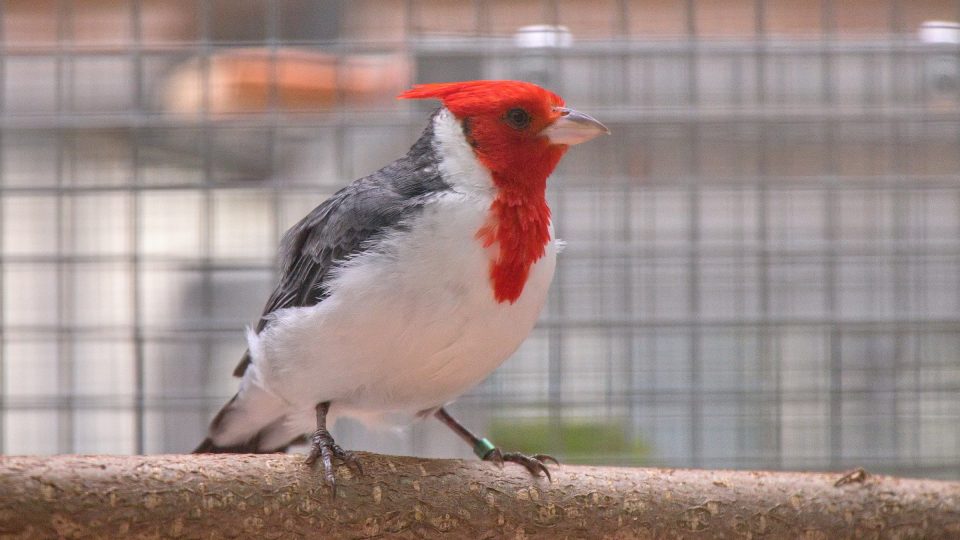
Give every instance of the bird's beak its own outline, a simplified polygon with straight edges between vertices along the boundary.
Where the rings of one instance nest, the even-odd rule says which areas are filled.
[[[548,137],[551,144],[574,145],[588,141],[602,134],[609,134],[610,130],[597,120],[588,115],[572,109],[558,107],[553,109],[561,114],[552,124],[541,130],[541,135]]]

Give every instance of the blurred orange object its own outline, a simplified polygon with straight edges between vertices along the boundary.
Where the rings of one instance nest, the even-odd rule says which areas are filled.
[[[162,87],[162,103],[166,111],[186,115],[199,115],[205,112],[212,116],[267,112],[271,110],[303,112],[327,110],[340,105],[368,105],[392,102],[395,95],[409,85],[409,63],[405,56],[397,54],[364,54],[341,56],[297,49],[279,49],[275,51],[258,48],[234,50],[211,56],[206,70],[201,59],[195,58],[177,67]],[[207,85],[203,84],[206,72],[209,78]],[[205,85],[208,89],[208,96],[203,95]]]

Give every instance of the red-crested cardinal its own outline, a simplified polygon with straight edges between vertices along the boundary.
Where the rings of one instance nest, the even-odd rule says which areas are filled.
[[[515,81],[472,81],[416,85],[398,97],[406,99],[439,99],[442,103],[409,153],[376,172],[349,184],[317,207],[284,235],[280,253],[281,277],[255,330],[247,330],[248,350],[233,374],[242,378],[239,391],[212,420],[207,437],[194,452],[278,452],[313,431],[309,464],[321,459],[326,481],[334,487],[333,457],[359,468],[356,458],[335,443],[327,428],[340,414],[369,421],[436,416],[472,446],[481,460],[518,462],[535,475],[550,474],[543,462],[553,458],[502,452],[487,440],[476,436],[449,415],[443,406],[482,380],[515,351],[533,328],[547,297],[558,251],[545,194],[546,180],[569,147],[609,132],[599,121],[566,107],[559,96],[534,84]]]

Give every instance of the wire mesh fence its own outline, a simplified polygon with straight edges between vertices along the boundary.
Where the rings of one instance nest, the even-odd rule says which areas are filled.
[[[793,2],[779,0],[656,2],[429,2],[59,0],[1,3],[0,100],[0,374],[0,449],[6,453],[188,451],[237,382],[229,376],[244,347],[242,328],[254,321],[275,280],[274,254],[282,232],[337,188],[404,153],[426,121],[426,106],[392,101],[392,96],[411,82],[513,77],[542,83],[606,123],[615,134],[568,153],[548,190],[558,233],[567,242],[541,323],[520,350],[489,379],[453,406],[466,422],[504,445],[530,446],[574,461],[677,466],[830,469],[863,465],[893,473],[960,478],[960,32],[960,2]],[[427,422],[401,432],[376,432],[344,421],[335,430],[346,444],[367,449],[444,456],[470,454],[444,427]]]

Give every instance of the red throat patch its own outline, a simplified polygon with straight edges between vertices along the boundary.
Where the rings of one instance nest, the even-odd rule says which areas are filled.
[[[536,85],[518,81],[467,81],[463,82],[419,85],[399,96],[408,99],[437,98],[466,126],[465,135],[478,160],[490,171],[497,193],[490,207],[487,223],[476,232],[476,237],[486,248],[495,248],[495,254],[490,264],[490,279],[496,301],[514,303],[521,296],[533,264],[544,256],[549,238],[550,211],[545,198],[546,179],[552,172],[566,150],[566,146],[552,144],[539,133],[561,115],[559,108],[564,106],[562,98]],[[520,119],[511,123],[511,113],[520,113]]]
[[[549,145],[541,139],[535,141],[502,146],[495,152],[476,151],[478,158],[490,171],[498,192],[490,206],[488,221],[476,234],[486,248],[496,245],[497,253],[490,265],[490,278],[496,301],[514,303],[519,299],[529,276],[530,269],[545,253],[547,244],[550,240],[550,225],[551,213],[545,197],[546,181],[566,151],[566,146]],[[508,167],[499,166],[508,162]]]
[[[496,301],[514,303],[521,296],[532,266],[538,260],[544,256],[547,243],[550,239],[549,227],[550,210],[542,196],[539,201],[518,201],[501,193],[490,206],[489,222],[476,233],[476,237],[482,242],[484,247],[497,246],[496,258],[491,261],[489,273]]]

